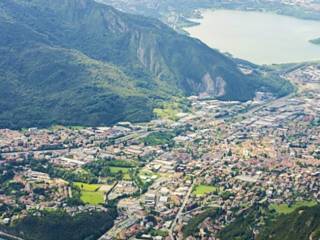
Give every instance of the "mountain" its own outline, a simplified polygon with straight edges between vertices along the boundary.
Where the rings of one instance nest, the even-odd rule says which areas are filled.
[[[242,74],[234,60],[208,47],[198,40],[177,33],[158,20],[124,13],[113,8],[90,0],[1,0],[0,5],[0,127],[18,128],[35,126],[44,127],[54,124],[75,125],[98,125],[111,124],[121,120],[138,121],[146,121],[152,118],[152,109],[160,102],[175,96],[202,94],[225,100],[236,100],[245,101],[252,98],[257,90],[271,91],[278,96],[288,93],[291,87],[286,82],[263,78],[256,73],[249,76]]]

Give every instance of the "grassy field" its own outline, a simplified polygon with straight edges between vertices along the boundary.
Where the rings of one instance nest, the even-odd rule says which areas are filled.
[[[73,184],[80,188],[81,192],[81,200],[85,203],[94,205],[98,205],[104,203],[104,192],[99,190],[102,185],[100,184],[89,184],[78,182],[77,182]]]
[[[180,103],[174,102],[169,102],[171,103],[167,103],[163,104],[162,108],[157,108],[153,111],[157,118],[164,119],[169,119],[175,121],[179,120],[178,119],[177,114],[182,111],[181,110],[179,104]]]
[[[270,209],[274,209],[277,213],[282,214],[289,214],[293,212],[298,208],[303,207],[312,207],[316,205],[317,205],[316,201],[300,201],[295,203],[291,206],[286,205],[288,204],[272,204],[270,205]]]
[[[85,203],[93,205],[97,205],[105,203],[104,202],[104,193],[100,191],[93,192],[87,191],[82,191],[81,194],[81,200]]]
[[[209,185],[199,184],[201,185],[198,185],[194,188],[193,193],[194,195],[199,196],[203,196],[209,193],[210,193],[214,192],[218,190],[216,187]]]
[[[122,167],[110,167],[110,169],[111,173],[115,173],[122,172],[123,174],[123,179],[126,180],[131,180],[131,178],[129,172],[129,170],[132,168]]]
[[[75,182],[74,185],[78,187],[83,191],[96,191],[103,185],[99,184],[86,184],[88,183]]]
[[[161,119],[167,119],[175,121],[179,120],[178,119],[177,115],[179,112],[177,110],[169,108],[165,109],[161,109],[157,108],[158,109],[154,109],[154,111],[153,111],[156,116]]]
[[[155,146],[160,145],[169,144],[175,136],[176,135],[172,132],[167,131],[165,132],[153,132],[149,134],[149,135],[144,138],[143,139],[143,143],[148,146]]]
[[[179,119],[178,115],[179,113],[188,112],[190,109],[190,105],[188,105],[188,101],[184,98],[175,98],[170,102],[163,103],[161,107],[157,108],[155,108],[153,112],[156,117],[162,119],[167,119],[171,120],[176,121]]]

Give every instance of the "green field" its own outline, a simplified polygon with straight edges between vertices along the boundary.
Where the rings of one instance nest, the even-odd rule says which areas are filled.
[[[194,188],[193,193],[194,195],[199,196],[197,197],[203,196],[209,193],[216,192],[218,189],[214,186],[201,184],[199,185],[198,185]]]
[[[149,134],[149,135],[142,139],[143,143],[148,146],[153,146],[169,144],[175,136],[176,135],[172,132],[167,131],[165,132],[153,132]]]
[[[176,101],[164,103],[161,107],[162,108],[155,108],[153,111],[156,117],[162,119],[167,119],[175,121],[179,120],[178,119],[177,114],[181,112],[182,112],[181,105],[181,104],[177,98]]]
[[[103,185],[99,184],[89,184],[78,182],[77,182],[73,184],[81,189],[81,199],[84,203],[94,205],[104,204],[104,193],[103,191],[99,191],[99,188]]]
[[[153,110],[154,114],[158,117],[156,118],[165,119],[169,119],[175,121],[179,120],[178,119],[177,114],[180,112],[175,109],[169,108],[163,109],[157,108]]]
[[[272,204],[270,205],[270,209],[274,209],[277,213],[282,214],[289,214],[293,212],[298,208],[303,207],[312,207],[318,204],[317,203],[316,201],[300,201],[295,203],[291,206],[286,205],[288,204]]]
[[[131,178],[129,172],[129,170],[132,168],[122,167],[112,167],[111,165],[110,169],[111,173],[115,173],[122,172],[123,174],[123,179],[126,180],[131,180]]]
[[[178,114],[180,113],[187,112],[190,110],[190,106],[188,100],[183,98],[173,98],[171,102],[167,102],[162,104],[163,105],[158,108],[155,108],[153,111],[154,115],[158,118],[163,119],[167,119],[171,120],[176,121],[179,119]]]
[[[104,202],[104,193],[100,191],[93,192],[87,191],[82,191],[81,194],[81,200],[85,203],[93,205],[97,205],[105,203]]]
[[[99,184],[88,184],[86,183],[76,182],[73,184],[81,189],[81,191],[96,191],[103,185]]]

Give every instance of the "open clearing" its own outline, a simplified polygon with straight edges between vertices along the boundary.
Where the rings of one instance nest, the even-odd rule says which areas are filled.
[[[85,203],[95,205],[103,204],[104,202],[104,195],[105,191],[103,191],[105,185],[99,184],[90,184],[78,182],[75,183],[75,185],[80,188],[81,192],[81,200]]]
[[[218,190],[216,187],[209,185],[199,184],[201,185],[198,185],[194,188],[193,193],[194,195],[199,196],[203,196],[210,193],[214,192]]]
[[[318,204],[314,201],[300,201],[295,203],[291,206],[286,205],[288,204],[274,204],[270,205],[270,209],[273,209],[280,214],[288,214],[293,212],[297,209],[301,207],[312,207]]]

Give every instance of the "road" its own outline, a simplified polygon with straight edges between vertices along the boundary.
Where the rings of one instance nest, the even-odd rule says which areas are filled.
[[[138,221],[138,219],[137,218],[133,216],[129,216],[128,218],[123,221],[117,223],[103,235],[97,240],[108,240],[115,239],[115,238],[121,230],[127,228],[127,227],[132,225]]]
[[[169,235],[172,240],[176,240],[175,239],[173,235],[173,230],[177,222],[182,214],[183,211],[188,201],[193,189],[195,184],[193,183],[190,187],[179,210],[169,230]]]
[[[80,148],[61,148],[63,149],[47,150],[34,150],[24,151],[20,151],[4,152],[0,153],[3,156],[7,156],[19,154],[23,154],[36,153],[62,153],[70,151],[71,150],[78,149]]]
[[[237,115],[232,117],[231,119],[233,119],[243,117],[247,117],[252,115],[260,110],[264,109],[263,108],[275,106],[273,105],[278,104],[281,102],[284,102],[289,99],[293,97],[296,93],[297,92],[295,92],[286,96],[272,100],[257,106],[250,109],[246,112],[237,114]]]

